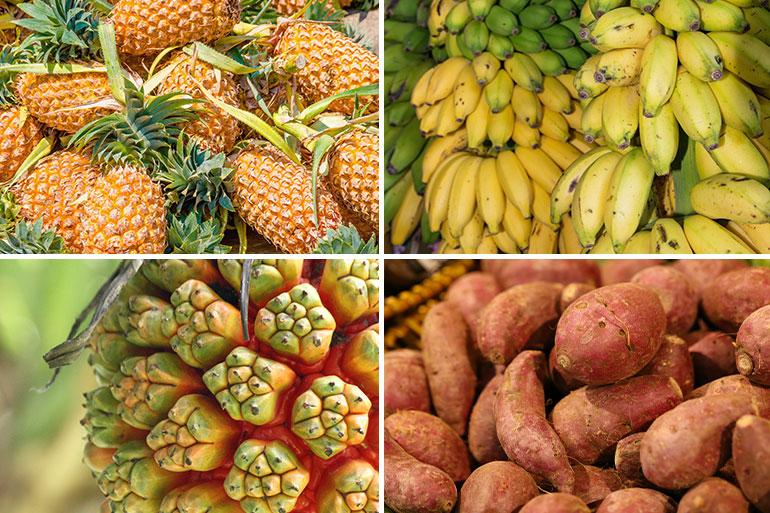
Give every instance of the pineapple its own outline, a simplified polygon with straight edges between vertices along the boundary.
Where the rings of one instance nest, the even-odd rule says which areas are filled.
[[[357,129],[346,133],[340,137],[330,152],[329,170],[325,180],[329,188],[338,200],[355,213],[372,229],[377,230],[379,218],[379,135],[365,132]]]
[[[240,89],[232,73],[220,71],[204,61],[197,60],[183,52],[179,52],[171,61],[169,65],[175,67],[167,77],[160,88],[160,94],[179,91],[198,99],[205,100],[205,97],[197,85],[196,81],[220,100],[235,107],[241,107],[242,102]],[[183,128],[187,134],[197,138],[203,147],[218,151],[231,151],[240,134],[240,126],[238,121],[216,106],[207,104],[206,108],[210,113],[201,114],[200,120],[191,122]]]
[[[124,253],[159,254],[164,252],[166,244],[166,221],[165,201],[160,186],[152,181],[144,169],[132,166],[124,166],[112,170],[98,178],[88,192],[83,201],[83,215],[79,230],[79,236],[85,253]]]
[[[120,0],[115,3],[110,16],[114,25],[118,48],[122,53],[140,55],[157,53],[169,47],[183,45],[196,40],[206,43],[218,40],[227,34],[240,19],[240,0]]]
[[[112,113],[118,106],[113,97],[106,73],[98,72],[87,72],[57,75],[26,73],[21,74],[16,81],[16,93],[21,102],[38,121],[47,126],[72,134],[89,123]]]
[[[291,16],[298,12],[308,3],[316,0],[278,0],[271,3],[271,5],[279,15]],[[352,0],[340,0],[339,4],[342,9],[351,5]],[[327,0],[325,4],[326,9],[330,10],[335,9],[332,0]]]
[[[17,106],[12,106],[0,112],[0,183],[7,182],[12,178],[35,147],[43,138],[42,127],[26,110]]]
[[[236,210],[247,223],[283,252],[290,253],[308,253],[314,249],[320,236],[324,235],[329,228],[335,228],[342,221],[337,203],[322,183],[318,183],[317,194],[319,227],[314,224],[311,174],[304,167],[294,162],[274,148],[263,146],[250,148],[239,155],[235,161],[233,201]]]
[[[377,83],[379,79],[379,63],[375,55],[346,36],[322,23],[290,20],[280,25],[276,32],[276,42],[273,49],[273,56],[295,57],[304,56],[307,65],[295,74],[299,91],[311,104],[328,97],[354,88]],[[354,98],[333,101],[328,108],[352,116],[355,104]],[[371,102],[366,112],[377,112],[378,108],[377,100],[372,97],[363,97],[358,99],[361,106]]]
[[[46,229],[54,228],[63,239],[68,250],[74,253],[83,253],[83,243],[79,236],[78,230],[84,210],[83,199],[87,191],[96,181],[99,175],[98,169],[92,166],[89,155],[67,151],[60,151],[40,160],[32,170],[19,182],[13,188],[17,203],[20,207],[20,217],[32,221],[42,220]]]

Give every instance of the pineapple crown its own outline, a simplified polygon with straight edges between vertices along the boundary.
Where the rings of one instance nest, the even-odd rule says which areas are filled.
[[[53,228],[44,230],[42,217],[32,224],[23,219],[17,223],[13,232],[5,231],[10,229],[10,224],[5,219],[0,219],[0,254],[57,254],[66,252],[63,238]]]
[[[219,208],[233,212],[233,206],[223,184],[233,174],[233,169],[227,166],[225,153],[214,154],[208,149],[203,149],[195,138],[178,137],[176,147],[169,147],[164,155],[160,157],[157,170],[154,177],[158,182],[164,184],[171,210],[179,217],[192,212],[198,212],[205,218],[215,217]]]
[[[0,108],[14,104],[18,102],[15,92],[14,84],[18,73],[5,71],[0,71]],[[14,64],[20,64],[28,61],[17,46],[5,45],[0,51],[0,66]]]
[[[81,129],[72,138],[69,145],[81,150],[87,145],[93,143],[93,159],[104,163],[118,165],[137,165],[151,168],[156,166],[162,159],[163,152],[172,146],[174,140],[182,136],[182,131],[177,125],[198,118],[199,109],[190,108],[194,105],[204,101],[192,99],[179,92],[173,92],[147,100],[143,92],[130,82],[126,81],[125,93],[126,101],[126,112],[117,112],[92,122]]]
[[[56,62],[66,62],[98,58],[101,53],[98,34],[99,16],[90,8],[89,0],[33,0],[32,3],[19,4],[19,8],[30,17],[18,20],[14,23],[33,32],[24,42],[25,49],[33,55],[36,60],[47,62],[51,59]]]
[[[228,254],[231,248],[220,244],[224,236],[224,226],[218,219],[212,218],[202,220],[199,212],[192,211],[185,217],[176,217],[169,213],[167,217],[168,223],[167,233],[168,237],[168,243],[172,253],[179,254]]]
[[[321,239],[313,252],[315,254],[375,254],[379,251],[374,235],[365,244],[355,227],[351,226],[340,226],[336,229],[329,229],[325,238]]]

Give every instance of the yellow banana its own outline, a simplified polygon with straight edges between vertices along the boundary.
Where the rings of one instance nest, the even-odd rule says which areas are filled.
[[[549,195],[562,175],[562,169],[541,149],[535,149],[519,146],[515,150],[515,154],[519,159],[533,182],[543,188]],[[543,218],[547,221],[550,219],[550,213]]]
[[[611,240],[607,232],[603,231],[597,239],[595,243],[592,247],[588,248],[587,254],[615,254],[612,244]]]
[[[395,246],[404,244],[420,223],[423,211],[423,197],[417,194],[414,187],[408,187],[408,190],[402,202],[391,223],[391,243]]]
[[[435,68],[429,82],[425,99],[426,104],[433,105],[447,97],[453,93],[457,78],[465,67],[470,66],[470,61],[463,57],[454,57],[448,59],[441,63]]]
[[[640,100],[637,86],[631,86],[612,87],[604,94],[605,98],[602,111],[602,134],[610,145],[622,150],[628,148],[632,139],[635,135],[639,125],[639,108]]]
[[[566,254],[581,254],[583,249],[577,237],[571,218],[570,214],[565,214],[560,223],[559,238],[558,249],[559,247],[559,253]]]
[[[511,103],[516,116],[524,121],[528,125],[533,128],[537,128],[542,120],[543,108],[536,94],[524,88],[517,85],[513,91]]]
[[[662,34],[655,37],[646,47],[643,53],[639,85],[640,99],[644,115],[648,117],[654,116],[664,104],[668,102],[674,90],[677,74],[677,47],[674,40]]]
[[[619,7],[608,12],[599,18],[591,31],[589,40],[596,46],[608,49],[621,48],[644,48],[650,40],[662,32],[662,27],[653,16],[631,7]]]
[[[570,128],[566,120],[561,113],[556,112],[548,108],[543,108],[543,118],[539,130],[544,135],[560,141],[568,141],[570,138]]]
[[[552,223],[559,223],[562,218],[570,210],[578,181],[583,174],[598,158],[613,151],[607,147],[599,147],[591,150],[575,160],[564,172],[555,185],[551,193],[551,204],[550,219]]]
[[[444,137],[435,139],[429,142],[422,161],[422,178],[424,183],[428,182],[433,172],[438,168],[439,164],[446,160],[448,156],[465,148],[467,144],[467,131],[463,128],[460,129]]]
[[[447,220],[450,204],[450,198],[451,188],[455,177],[462,166],[467,166],[471,157],[467,154],[463,154],[447,161],[432,178],[425,192],[425,205],[430,229],[435,232],[439,230],[443,222]]]
[[[598,145],[594,143],[590,143],[586,141],[578,132],[571,136],[568,142],[584,154],[598,147]]]
[[[512,80],[508,73],[504,70],[500,69],[493,80],[484,87],[484,96],[489,107],[492,113],[496,114],[500,112],[506,107],[510,105],[514,85]]]
[[[558,248],[558,229],[554,229],[550,226],[537,220],[533,223],[532,232],[529,241],[528,254],[555,254]]]
[[[689,242],[681,225],[675,220],[671,218],[663,218],[657,220],[651,231],[650,249],[649,253],[660,254],[692,254],[693,252]]]
[[[482,98],[477,103],[475,110],[466,118],[467,142],[468,148],[475,149],[480,149],[488,138],[487,133],[487,129],[491,112],[485,100]]]
[[[519,52],[515,52],[513,56],[504,62],[504,67],[516,85],[535,93],[541,92],[543,85],[543,75],[533,59],[524,53]]]
[[[497,241],[495,238],[496,236],[489,233],[489,229],[484,228],[484,232],[481,237],[481,241],[477,247],[476,245],[476,252],[480,255],[493,255],[497,254]],[[505,235],[504,231],[497,235]]]
[[[579,99],[584,100],[598,96],[607,90],[608,84],[596,80],[598,67],[601,57],[600,53],[588,58],[576,73],[574,80],[574,86],[578,93]]]
[[[694,253],[699,254],[753,254],[752,250],[729,231],[718,223],[706,217],[697,214],[686,217],[684,221],[684,232],[688,242]]]
[[[576,70],[570,70],[568,73],[557,75],[556,78],[568,91],[570,95],[573,100],[578,100],[579,98],[578,92],[574,84],[576,74]]]
[[[652,234],[651,230],[642,230],[633,235],[628,241],[623,251],[623,254],[648,254],[652,253],[651,248],[652,238]]]
[[[679,34],[676,41],[677,53],[680,62],[689,73],[701,80],[707,82],[718,80],[722,79],[723,71],[722,59],[719,50],[716,45],[704,32],[684,32]]]
[[[543,88],[541,92],[536,94],[544,106],[556,112],[565,113],[570,113],[572,109],[572,99],[569,90],[556,78],[552,76],[544,76],[543,81]]]
[[[770,223],[760,223],[756,224],[740,223],[736,223],[743,231],[749,239],[754,250],[761,254],[766,254],[770,253]],[[733,224],[732,220],[728,225]]]
[[[531,206],[534,196],[534,192],[532,182],[518,157],[512,151],[508,150],[499,153],[496,158],[496,162],[499,181],[507,199],[520,211],[522,216],[528,220],[531,216]]]
[[[434,67],[425,72],[418,80],[413,88],[410,100],[411,105],[416,108],[423,106],[426,102],[428,87],[431,78],[437,67]]]
[[[734,221],[728,221],[725,227],[734,236],[750,248],[753,252],[758,253],[759,251],[758,247],[756,246],[746,230],[745,231],[744,226],[750,226],[752,225],[738,223]]]
[[[743,34],[728,32],[712,32],[707,35],[716,43],[722,57],[724,67],[752,85],[762,88],[770,87],[770,47],[754,36],[749,34]]]
[[[581,120],[583,112],[583,108],[577,101],[573,100],[572,105],[572,109],[573,109],[571,114],[560,114],[567,122],[570,128],[577,131],[581,130]]]
[[[695,147],[695,162],[698,174],[701,180],[724,172],[714,160],[708,150],[700,143],[694,143]]]
[[[652,13],[658,22],[665,27],[673,31],[680,33],[684,33],[690,31],[698,31],[700,28],[700,11],[695,1],[691,0],[660,0],[657,6]]]
[[[514,240],[504,231],[499,232],[499,233],[491,235],[493,241],[499,251],[506,254],[516,254],[520,253],[520,251],[515,240]]]
[[[621,158],[615,166],[613,180],[615,186],[607,205],[607,212],[609,216],[609,223],[604,221],[611,238],[614,250],[618,253],[622,252],[627,242],[637,230],[647,205],[655,172],[640,148],[635,148]]]
[[[512,107],[509,103],[500,113],[490,113],[487,126],[487,135],[493,146],[497,150],[502,149],[512,136],[514,127],[514,115]]]
[[[545,136],[540,139],[540,148],[563,170],[567,169],[574,161],[584,154],[579,151],[573,146],[567,142],[550,138]]]
[[[491,234],[497,234],[501,229],[503,219],[505,211],[506,198],[497,175],[497,167],[495,158],[485,158],[478,171],[478,178],[476,186],[477,202],[479,214],[488,227]]]
[[[463,124],[463,120],[458,121],[455,115],[453,98],[447,98],[440,103],[441,107],[435,129],[435,133],[440,137],[444,137],[460,128]]]
[[[603,126],[602,121],[604,108],[604,104],[607,93],[605,92],[591,99],[589,103],[584,107],[581,119],[581,130],[584,136],[585,142],[593,143],[602,133]]]
[[[525,252],[529,244],[529,238],[532,227],[532,219],[523,217],[519,209],[511,202],[507,200],[503,221],[504,232],[513,239],[521,252]]]
[[[483,89],[476,81],[473,68],[469,66],[463,69],[456,82],[452,98],[455,118],[459,122],[463,122],[475,109],[481,97]]]
[[[589,248],[594,245],[601,229],[604,224],[604,215],[609,185],[615,167],[621,156],[618,152],[610,152],[600,157],[589,166],[579,179],[573,197],[571,214],[580,243],[585,248]]]
[[[708,83],[718,103],[725,124],[744,133],[752,138],[760,137],[763,133],[761,109],[757,96],[749,86],[734,74],[726,71],[720,80]]]
[[[770,179],[770,173],[768,166],[759,150],[752,144],[750,139],[743,133],[733,128],[728,126],[719,140],[719,147],[711,151],[711,156],[725,173],[738,174],[764,180]]]
[[[540,130],[530,127],[519,118],[514,120],[514,127],[512,137],[515,143],[524,147],[535,148],[539,147],[540,143]]]
[[[690,192],[690,201],[695,212],[713,219],[726,219],[744,223],[761,223],[770,221],[770,190],[763,184],[751,178],[741,175],[723,173],[710,177],[695,184]]]
[[[472,67],[476,80],[479,85],[483,86],[490,82],[496,75],[501,66],[500,62],[494,55],[489,52],[484,52],[474,58],[472,62]]]
[[[672,163],[678,151],[679,139],[679,125],[673,113],[670,103],[665,103],[654,117],[647,117],[640,114],[639,121],[640,143],[646,157],[650,163],[656,175],[660,176],[667,175],[670,171]]]
[[[703,0],[698,0],[698,4],[700,11],[701,30],[706,32],[721,31],[730,31],[742,33],[749,31],[749,24],[742,10],[737,6],[725,0],[714,0],[710,2]]]
[[[479,213],[477,208],[470,220],[462,230],[462,234],[457,238],[464,253],[470,254],[476,253],[477,248],[481,242],[484,232],[484,222]]]
[[[532,205],[532,217],[542,223],[546,224],[554,230],[558,230],[558,224],[552,223],[550,221],[550,200],[548,192],[542,187],[533,181],[533,189],[534,195]]]
[[[703,144],[707,149],[712,150],[718,146],[722,122],[721,114],[717,101],[708,85],[687,72],[684,68],[679,67],[675,89],[670,101],[675,116],[681,126],[690,138]]]
[[[639,82],[639,78],[644,50],[636,48],[622,48],[609,51],[605,53],[601,54],[595,73],[596,80],[611,87],[624,86],[635,84]]]
[[[438,123],[442,107],[446,102],[442,101],[431,106],[428,109],[420,119],[420,132],[423,138],[428,138],[436,134],[436,130]]]
[[[757,95],[760,107],[760,114],[762,121],[763,135],[755,139],[759,144],[766,148],[770,149],[770,100],[766,95]],[[770,94],[770,90],[765,93]]]
[[[464,162],[457,172],[452,183],[449,199],[450,206],[447,217],[449,224],[450,233],[457,238],[462,234],[463,229],[471,220],[476,208],[476,197],[475,190],[478,177],[478,172],[483,159],[479,157],[471,157],[469,162]]]

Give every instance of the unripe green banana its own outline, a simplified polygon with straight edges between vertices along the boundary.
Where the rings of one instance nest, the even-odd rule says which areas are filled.
[[[558,16],[553,8],[543,5],[531,4],[525,8],[518,14],[521,25],[536,30],[540,30],[549,27],[558,21]]]
[[[494,4],[495,6],[496,0],[468,0],[469,9],[474,19],[478,21],[484,21]]]
[[[569,29],[572,33],[576,40],[576,43],[581,40],[586,39],[580,37],[580,32],[583,27],[580,24],[579,18],[572,18],[567,20],[563,20],[558,24],[564,27]]]
[[[710,152],[711,156],[725,173],[744,175],[761,180],[770,180],[770,174],[767,163],[760,152],[743,132],[728,126],[719,140],[719,146]]]
[[[419,2],[418,1],[418,5],[415,17],[415,23],[419,26],[423,28],[427,28],[430,16],[431,0],[423,0]]]
[[[725,68],[749,83],[761,88],[770,87],[770,47],[755,37],[749,34],[740,34],[728,32],[712,32],[707,35],[716,43],[722,57]]]
[[[577,39],[570,29],[562,24],[558,23],[539,31],[544,40],[551,49],[562,49],[571,47],[576,45]]]
[[[457,49],[461,54],[463,56],[467,59],[472,60],[476,57],[472,51],[467,47],[464,40],[463,34],[462,32],[453,38],[456,45]]]
[[[462,33],[462,38],[465,45],[471,53],[475,56],[479,55],[486,50],[489,37],[489,31],[485,23],[475,20],[473,20],[466,25]]]
[[[749,30],[749,24],[742,10],[738,7],[726,0],[714,0],[710,2],[706,0],[696,0],[700,11],[701,30],[709,32],[716,31],[726,31],[743,33]]]
[[[726,72],[720,81],[708,82],[721,110],[724,123],[728,126],[741,131],[752,138],[757,138],[763,135],[762,119],[759,101],[753,90],[744,82],[734,74]]]
[[[591,11],[597,19],[609,12],[615,9],[623,6],[628,5],[628,0],[587,0],[587,2],[590,6]]]
[[[511,40],[513,43],[516,50],[520,52],[535,53],[546,49],[547,45],[541,35],[536,31],[522,25],[519,33],[511,36]]]
[[[468,1],[463,1],[451,8],[445,20],[446,27],[450,34],[456,35],[461,32],[465,25],[471,21],[472,15],[470,11]]]
[[[414,29],[415,25],[413,22],[399,21],[388,18],[384,22],[384,30],[383,34],[385,41],[389,41],[397,43],[401,43],[406,35],[412,30]]]
[[[421,153],[426,142],[421,136],[420,131],[420,121],[415,117],[402,131],[396,142],[394,151],[389,160],[387,167],[388,173],[393,174],[397,174],[409,167]]]
[[[409,190],[412,186],[412,179],[410,173],[404,173],[401,175],[396,175],[400,178],[385,193],[385,205],[383,215],[383,222],[388,225],[393,220]]]
[[[432,48],[430,53],[433,60],[439,63],[443,62],[449,58],[448,53],[445,46],[438,46]]]
[[[484,87],[484,96],[491,111],[494,114],[501,112],[504,108],[510,105],[513,92],[514,83],[509,74],[504,69],[500,69],[493,80]]]
[[[590,40],[594,45],[605,49],[622,48],[644,48],[651,39],[662,32],[662,27],[652,15],[644,13],[630,7],[620,7],[609,12],[597,20],[596,24],[591,31]]]
[[[585,62],[588,57],[586,53],[578,46],[574,46],[566,49],[556,49],[555,51],[564,59],[566,66],[570,69],[579,69]]]
[[[485,20],[485,22],[490,32],[502,36],[511,36],[519,33],[519,23],[515,15],[511,12],[495,4],[491,9]]]
[[[760,223],[770,221],[770,189],[761,183],[745,176],[732,174],[719,174],[701,181],[694,185],[690,193],[690,200],[693,208],[697,213],[713,219],[725,219],[747,223]]]
[[[490,33],[486,50],[494,55],[499,60],[503,61],[511,57],[514,52],[514,46],[508,37],[498,35],[494,33]]]
[[[501,66],[501,64],[499,60],[489,52],[484,52],[472,60],[472,66],[477,83],[482,86],[487,84],[494,78]]]
[[[631,2],[631,6],[635,7],[645,13],[652,13],[657,6],[660,0],[637,0]]]
[[[516,51],[512,57],[504,62],[505,69],[516,84],[524,88],[537,93],[542,91],[543,77],[542,73],[533,59],[529,55]]]
[[[639,108],[640,102],[639,97],[638,86],[628,86],[612,87],[604,94],[605,98],[603,106],[602,119],[602,134],[609,145],[623,151],[628,147],[638,128],[639,118]]]
[[[535,53],[528,54],[535,63],[543,75],[552,76],[552,77],[564,74],[568,71],[566,64],[560,55],[551,49]]]
[[[404,51],[414,53],[423,54],[428,52],[429,33],[427,29],[421,27],[415,26],[414,29],[405,36],[403,41]]]
[[[621,158],[616,165],[612,177],[613,187],[609,195],[605,219],[605,225],[611,237],[614,249],[618,253],[622,252],[627,242],[637,230],[643,215],[646,209],[655,172],[640,148],[634,148]]]
[[[660,0],[652,14],[660,24],[669,29],[678,32],[696,31],[700,29],[700,10],[694,0]]]
[[[722,59],[720,52],[715,43],[703,32],[683,32],[678,34],[676,42],[678,58],[687,71],[697,78],[706,82],[718,80],[722,77],[723,70]]]
[[[503,8],[515,14],[519,14],[530,2],[530,0],[500,0],[499,5]]]
[[[660,109],[654,117],[639,116],[640,143],[645,155],[649,161],[656,175],[661,176],[667,175],[671,169],[671,164],[676,156],[679,142],[679,126],[672,109],[670,103],[666,103]]]
[[[463,57],[465,56],[459,46],[458,41],[462,37],[458,35],[448,34],[445,43],[445,47],[449,58],[456,57]]]
[[[418,6],[418,2],[410,1],[399,1],[392,4],[389,9],[388,16],[390,18],[397,21],[404,21],[411,22],[416,18]]]
[[[717,101],[708,85],[687,72],[684,68],[680,67],[677,77],[675,88],[670,100],[673,111],[680,125],[690,138],[703,144],[709,150],[715,149],[719,144],[719,136],[722,124],[721,114]]]
[[[400,101],[402,102],[393,103],[388,105],[385,110],[387,125],[393,127],[404,126],[411,121],[415,116],[414,108],[410,105],[408,101]]]
[[[548,0],[545,4],[554,10],[560,21],[575,18],[578,14],[578,10],[572,0]]]
[[[642,62],[643,50],[635,48],[624,49],[619,49],[611,50],[605,53],[601,54],[595,73],[595,79],[599,82],[604,83],[611,87],[630,85],[638,82]]]

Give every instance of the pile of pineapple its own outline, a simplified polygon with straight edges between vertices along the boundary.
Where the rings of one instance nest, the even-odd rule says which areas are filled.
[[[378,60],[343,21],[338,2],[286,0],[271,3],[264,0],[119,0],[115,2],[84,0],[0,0],[0,152],[0,253],[223,253],[232,249],[222,244],[227,228],[237,228],[240,251],[246,251],[247,225],[281,252],[374,252],[379,214],[377,104]]]
[[[102,513],[377,513],[378,494],[379,272],[377,260],[351,259],[321,260],[275,259],[271,260],[135,260],[125,262],[97,299],[93,322],[77,336],[45,355],[50,366],[59,367],[85,347],[99,386],[86,394],[84,426],[88,434],[83,461],[90,468],[105,499]],[[113,304],[103,300],[111,289],[117,297]]]

